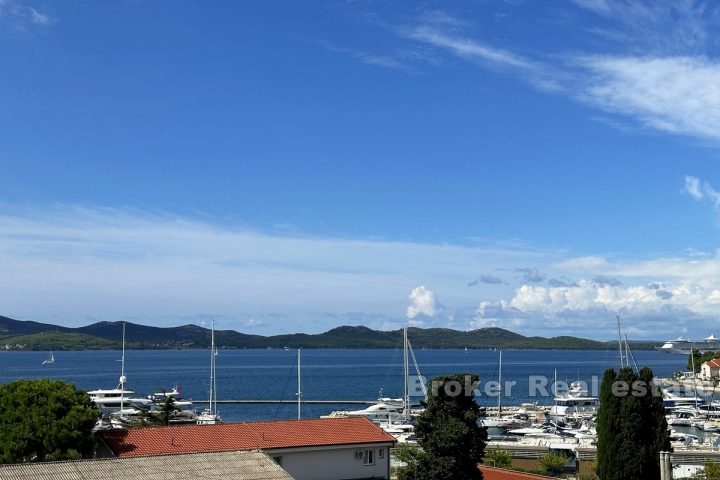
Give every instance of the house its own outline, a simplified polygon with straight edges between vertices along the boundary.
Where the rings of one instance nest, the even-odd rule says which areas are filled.
[[[199,478],[211,480],[225,480],[230,478],[240,480],[256,480],[260,478],[267,480],[293,480],[291,476],[269,457],[258,451],[242,451],[238,452],[205,453],[168,456],[137,457],[55,462],[46,462],[0,465],[0,480],[57,480],[116,479],[191,480]]]
[[[720,378],[720,357],[709,361],[705,362],[701,365],[701,369],[700,376],[703,380],[715,380]]]
[[[317,480],[390,479],[390,449],[395,443],[395,439],[366,418],[331,418],[326,419],[292,420],[237,423],[208,425],[176,426],[103,431],[99,433],[103,444],[98,450],[98,456],[113,456],[119,458],[254,450],[258,450],[269,456],[296,480]]]

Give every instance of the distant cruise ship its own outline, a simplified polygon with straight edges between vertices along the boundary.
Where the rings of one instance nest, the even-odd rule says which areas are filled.
[[[662,351],[684,354],[689,355],[693,349],[699,350],[702,353],[709,351],[716,351],[720,350],[720,340],[713,335],[711,335],[700,341],[693,341],[680,337],[674,340],[669,340],[662,346],[657,348]]]

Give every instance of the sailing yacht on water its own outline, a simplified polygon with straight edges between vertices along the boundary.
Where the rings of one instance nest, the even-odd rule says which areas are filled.
[[[376,403],[364,409],[348,411],[336,411],[320,418],[355,417],[365,417],[376,423],[388,433],[392,435],[401,442],[413,441],[413,426],[410,418],[419,412],[413,409],[411,400],[409,375],[410,371],[410,361],[412,360],[418,377],[421,378],[419,367],[407,335],[407,326],[403,330],[403,365],[404,389],[402,398],[396,398],[380,397]],[[427,397],[427,387],[422,383],[423,394]]]
[[[221,423],[221,418],[218,413],[217,408],[216,366],[216,362],[217,350],[215,345],[214,324],[214,319],[212,322],[210,355],[210,382],[208,408],[198,415],[196,421],[198,425],[207,424],[212,424]]]
[[[493,417],[483,417],[478,420],[479,425],[485,427],[493,427],[505,429],[516,429],[526,427],[531,423],[527,419],[523,419],[510,416],[502,417],[502,406],[501,402],[503,393],[502,386],[502,350],[499,351],[498,376],[498,392],[497,415]]]
[[[48,358],[42,362],[42,365],[45,365],[54,364],[55,362],[54,356],[52,350],[51,350]]]

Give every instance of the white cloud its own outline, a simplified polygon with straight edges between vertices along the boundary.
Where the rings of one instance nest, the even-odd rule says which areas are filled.
[[[589,270],[593,271],[604,267],[608,264],[607,260],[601,257],[593,256],[585,256],[564,260],[556,264],[556,267],[561,269],[570,270],[588,271]]]
[[[695,177],[689,176],[685,176],[685,185],[683,191],[689,195],[694,199],[699,201],[705,198],[709,199],[715,208],[720,208],[720,194],[709,182],[701,182],[701,180]]]
[[[701,200],[704,195],[702,191],[700,181],[697,177],[687,176],[685,178],[685,185],[683,191],[690,195],[690,196],[696,200]]]
[[[590,56],[579,59],[578,63],[590,73],[579,82],[576,95],[582,100],[604,110],[634,117],[647,127],[662,131],[720,141],[720,63],[703,57],[633,57]]]
[[[34,26],[39,27],[43,27],[52,24],[55,20],[49,13],[43,12],[33,7],[28,5],[23,0],[2,0],[0,3],[0,20],[20,30],[26,30],[30,27]]]
[[[415,320],[420,316],[434,317],[436,313],[436,303],[435,294],[424,286],[421,285],[414,288],[408,296],[411,302],[411,305],[407,307],[406,315],[410,321]]]
[[[576,4],[581,7],[591,10],[597,13],[605,15],[610,13],[612,9],[610,4],[608,0],[571,0]]]
[[[444,51],[485,68],[517,76],[540,90],[562,94],[606,112],[628,118],[643,128],[714,141],[720,141],[720,63],[702,54],[708,41],[713,14],[710,8],[691,2],[632,2],[621,0],[575,0],[575,4],[599,14],[612,30],[595,26],[587,29],[592,36],[599,32],[607,39],[612,39],[614,46],[606,51],[585,54],[562,52],[553,52],[542,55],[521,54],[516,51],[498,47],[462,32],[463,24],[436,22],[424,18],[419,25],[397,29],[401,36]],[[611,118],[604,121],[610,125],[620,125],[625,131],[633,127]]]
[[[397,242],[372,239],[312,237],[282,232],[267,233],[165,214],[150,214],[127,209],[69,206],[47,209],[0,205],[0,303],[3,315],[42,321],[61,317],[66,324],[77,324],[89,315],[99,319],[144,318],[169,324],[171,318],[183,319],[203,311],[227,316],[227,328],[242,328],[243,319],[252,318],[265,320],[264,331],[319,331],[349,321],[346,312],[363,312],[366,316],[383,315],[381,323],[402,322],[406,312],[405,299],[410,288],[426,278],[434,279],[435,291],[456,305],[476,305],[478,290],[465,288],[468,278],[475,278],[477,272],[530,264],[542,265],[559,260],[561,253],[538,249]],[[334,318],[319,317],[318,310],[334,313]],[[277,318],[262,315],[276,312]]]
[[[221,317],[223,329],[254,328],[258,333],[318,332],[343,324],[361,324],[394,329],[406,318],[414,325],[466,327],[501,326],[526,334],[577,333],[596,338],[609,335],[603,320],[612,321],[612,311],[621,309],[629,324],[669,338],[692,322],[693,327],[709,328],[720,314],[720,253],[698,255],[694,250],[682,255],[639,260],[612,260],[599,256],[572,257],[561,251],[487,245],[481,247],[344,238],[323,238],[256,231],[165,214],[149,214],[132,210],[65,206],[48,210],[0,206],[0,315],[75,325],[84,324],[89,316],[99,320],[125,319],[142,323],[170,325]],[[512,271],[534,265],[548,277],[533,283],[485,283],[482,288],[466,288],[468,279],[477,278],[477,271]],[[432,279],[432,291],[420,284],[420,279]]]
[[[322,41],[318,43],[328,50],[333,52],[342,54],[366,64],[381,67],[393,69],[404,70],[410,72],[414,71],[412,67],[401,60],[398,55],[384,55],[375,53],[371,53],[363,50],[354,49],[336,45],[330,42]]]
[[[503,67],[531,70],[537,67],[535,63],[518,55],[505,50],[495,48],[467,38],[448,35],[441,30],[434,27],[420,26],[410,29],[404,30],[404,36],[447,49],[456,55],[475,62],[482,62],[490,66]]]

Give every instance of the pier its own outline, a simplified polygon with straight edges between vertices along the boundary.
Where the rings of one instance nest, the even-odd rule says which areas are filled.
[[[235,400],[218,400],[212,402],[219,404],[298,404],[297,400],[288,399],[284,400],[254,399],[237,399]],[[376,400],[372,401],[368,400],[301,400],[300,404],[337,404],[360,405],[372,405],[378,402]],[[207,404],[209,400],[192,400],[193,403],[198,404]]]

